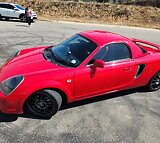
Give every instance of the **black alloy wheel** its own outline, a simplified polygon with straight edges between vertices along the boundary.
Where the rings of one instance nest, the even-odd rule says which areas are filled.
[[[160,89],[160,72],[159,72],[155,74],[151,79],[148,85],[149,92],[150,91],[156,91]]]
[[[48,90],[42,90],[44,91],[40,91],[35,93],[29,97],[26,103],[27,109],[33,114],[40,117],[45,118],[49,118],[55,114],[56,114],[60,107],[62,102],[62,98],[61,98],[60,94],[54,91]]]

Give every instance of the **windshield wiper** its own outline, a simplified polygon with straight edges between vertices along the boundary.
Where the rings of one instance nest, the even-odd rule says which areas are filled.
[[[54,54],[51,49],[52,48],[48,48],[44,50],[43,55],[44,58],[49,61],[57,64],[58,63],[60,63],[59,60]]]
[[[66,60],[64,60],[60,58],[58,60],[61,64],[71,67],[75,66],[70,62]]]
[[[46,57],[50,59],[49,60],[52,62],[55,62],[61,64],[65,66],[69,66],[73,67],[73,64],[68,61],[62,59],[56,55],[54,53],[51,48],[48,48],[47,50],[46,48],[47,52]]]

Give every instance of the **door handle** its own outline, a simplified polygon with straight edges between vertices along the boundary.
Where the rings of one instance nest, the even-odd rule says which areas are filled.
[[[124,67],[124,71],[130,71],[132,69],[130,67],[126,67],[125,69]]]

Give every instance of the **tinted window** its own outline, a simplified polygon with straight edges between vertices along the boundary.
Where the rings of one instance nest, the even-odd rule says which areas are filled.
[[[0,4],[0,7],[3,8],[8,8],[8,5],[6,4]]]
[[[97,46],[94,42],[85,37],[81,35],[77,34],[56,46],[55,45],[52,49],[52,51],[54,55],[57,59],[62,64],[73,67],[77,67],[79,65],[95,50]]]
[[[25,8],[20,5],[15,5],[18,9],[25,10]]]
[[[14,9],[14,6],[10,5],[8,5],[8,9]]]
[[[129,50],[128,46],[122,43],[113,43],[115,44],[111,44],[107,45],[100,50],[93,58],[91,62],[92,64],[94,60],[97,59],[101,59],[106,62],[118,60],[127,59],[131,58],[130,50]]]

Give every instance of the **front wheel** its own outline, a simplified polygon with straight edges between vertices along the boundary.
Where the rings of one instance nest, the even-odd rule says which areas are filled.
[[[43,91],[39,91],[33,94],[28,98],[26,102],[26,106],[29,112],[37,116],[44,118],[49,118],[54,115],[56,114],[60,107],[62,103],[62,99],[59,93],[55,91],[51,90],[41,90]]]
[[[151,79],[148,84],[148,87],[149,91],[156,91],[160,89],[160,72],[159,72],[155,74]]]
[[[25,15],[21,15],[20,18],[20,19],[22,22],[26,22],[27,20]]]

